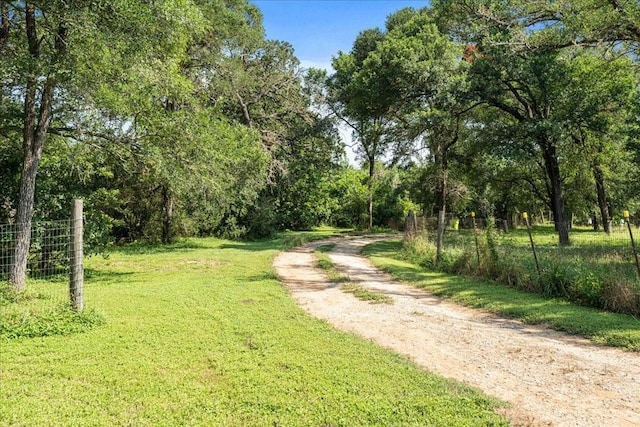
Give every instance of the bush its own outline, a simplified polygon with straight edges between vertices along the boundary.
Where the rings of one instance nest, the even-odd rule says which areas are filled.
[[[523,264],[520,260],[507,256],[505,256],[492,263],[492,271],[494,274],[493,279],[500,283],[502,283],[515,288],[529,292],[536,293],[540,292],[540,286],[532,279],[528,269]]]
[[[568,297],[569,295],[568,290],[573,280],[571,267],[552,261],[550,261],[547,267],[541,271],[540,280],[541,290],[543,295],[551,297],[559,296],[564,297]]]
[[[422,235],[410,239],[406,239],[403,245],[403,255],[407,260],[424,267],[431,268],[435,267],[436,246],[426,235]]]

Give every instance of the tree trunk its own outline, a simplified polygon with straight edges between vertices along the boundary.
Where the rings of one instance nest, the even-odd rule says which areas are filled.
[[[23,166],[21,175],[19,201],[16,216],[17,229],[13,264],[10,276],[10,281],[15,290],[22,292],[25,288],[27,261],[31,237],[31,226],[34,207],[36,176],[49,126],[51,121],[52,103],[54,89],[52,80],[46,80],[41,96],[39,117],[36,124],[35,104],[36,90],[36,79],[31,77],[28,82],[24,101],[23,140]]]
[[[162,195],[163,203],[162,234],[161,238],[163,243],[171,243],[173,240],[173,225],[172,227],[173,208],[174,200],[167,186],[163,186],[161,191]]]
[[[555,144],[547,136],[543,136],[539,142],[543,152],[546,170],[549,181],[549,193],[556,228],[559,238],[559,245],[570,245],[568,229],[566,218],[564,198],[562,192],[561,178]]]
[[[608,204],[607,203],[606,191],[604,181],[604,174],[600,163],[598,160],[594,160],[593,165],[593,172],[596,188],[597,199],[602,221],[604,231],[608,234],[610,234],[612,225],[611,221],[611,217]]]
[[[23,129],[23,165],[21,174],[19,200],[16,215],[16,238],[13,263],[10,274],[10,282],[15,290],[20,291],[25,290],[27,261],[31,237],[31,228],[34,206],[35,188],[37,171],[52,118],[52,105],[56,81],[50,76],[45,79],[40,95],[39,112],[37,113],[36,101],[37,93],[38,77],[30,74],[27,78],[24,100]],[[25,28],[30,56],[35,60],[39,57],[39,41],[36,30],[36,7],[31,3],[27,3],[25,13]],[[65,49],[64,38],[67,31],[61,26],[54,42],[59,54],[63,54]]]
[[[446,153],[444,153],[439,156],[436,156],[436,162],[440,164],[440,179],[438,195],[438,223],[436,245],[436,265],[440,262],[444,245],[444,237],[446,214],[447,185],[448,171],[448,162]]]
[[[9,13],[9,7],[8,3],[4,1],[0,1],[0,54],[4,54],[6,49],[6,45],[9,37],[10,26]]]
[[[9,12],[9,8],[8,3],[4,1],[0,1],[0,57],[4,57],[6,54],[6,46],[8,41],[10,28]],[[0,105],[5,104],[4,97],[3,82],[0,80]]]
[[[252,123],[251,116],[249,111],[249,107],[244,101],[242,97],[238,91],[236,94],[237,98],[241,108],[244,122],[245,126],[249,128],[252,128]]]

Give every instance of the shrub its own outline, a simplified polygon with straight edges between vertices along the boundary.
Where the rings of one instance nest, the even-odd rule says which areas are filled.
[[[492,263],[492,269],[495,275],[494,280],[512,287],[529,292],[539,292],[540,288],[532,278],[528,270],[520,260],[505,256]]]
[[[604,308],[603,303],[603,299],[604,279],[588,268],[574,265],[573,270],[575,274],[569,286],[569,295],[572,300],[583,305],[600,308]]]
[[[551,297],[559,296],[564,297],[569,297],[568,291],[569,287],[573,281],[571,267],[565,265],[561,263],[550,260],[545,269],[541,271],[540,279],[541,291],[543,295]]]

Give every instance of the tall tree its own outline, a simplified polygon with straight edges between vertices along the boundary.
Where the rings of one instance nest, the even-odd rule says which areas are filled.
[[[572,79],[571,85],[566,88],[566,101],[564,106],[565,122],[570,129],[570,136],[587,162],[592,173],[595,189],[596,199],[601,220],[605,232],[610,233],[612,216],[611,208],[605,176],[605,171],[613,165],[612,159],[621,160],[624,156],[624,144],[625,138],[622,131],[626,126],[637,89],[637,82],[633,65],[628,57],[598,49],[580,49],[569,56]]]
[[[0,5],[0,48],[3,52],[1,92],[22,106],[20,129],[22,137],[22,167],[16,216],[17,231],[11,281],[17,291],[25,288],[26,264],[30,241],[30,230],[33,213],[36,177],[42,154],[56,114],[76,106],[69,102],[75,95],[79,100],[86,89],[97,86],[99,79],[115,75],[124,70],[139,77],[149,77],[152,63],[160,58],[169,58],[185,38],[186,25],[172,25],[178,21],[190,22],[197,31],[199,27],[197,14],[192,7],[178,7],[181,2],[167,1],[152,5],[142,1],[126,2],[102,1],[92,2],[53,0],[49,1],[3,1]]]
[[[362,156],[368,169],[368,189],[369,193],[368,204],[368,229],[373,227],[373,212],[375,176],[375,164],[388,150],[391,142],[389,138],[394,119],[391,109],[392,101],[387,95],[387,88],[381,79],[374,78],[364,69],[367,58],[384,38],[384,33],[379,29],[371,29],[360,32],[353,44],[352,50],[348,53],[339,52],[333,60],[333,68],[337,71],[327,79],[328,94],[327,101],[331,110],[352,132],[358,154]]]
[[[446,214],[450,152],[462,138],[468,116],[477,103],[467,95],[468,86],[466,75],[468,64],[462,60],[463,46],[450,40],[448,35],[440,32],[429,9],[420,10],[404,9],[389,17],[387,23],[387,32],[384,38],[366,60],[364,69],[368,79],[383,82],[379,85],[386,88],[383,94],[396,113],[396,128],[400,128],[405,136],[401,141],[422,140],[436,167],[438,184],[437,205],[442,225]],[[438,259],[442,251],[444,226],[440,226],[438,236]]]

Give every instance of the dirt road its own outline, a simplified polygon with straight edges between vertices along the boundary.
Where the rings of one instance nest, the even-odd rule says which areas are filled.
[[[539,327],[534,327],[449,303],[421,290],[398,283],[376,269],[358,252],[376,238],[348,238],[335,240],[336,246],[329,254],[335,265],[355,283],[393,298],[394,304],[370,304],[341,291],[337,285],[329,283],[325,275],[315,267],[313,248],[326,242],[317,242],[279,254],[274,263],[276,272],[289,289],[293,298],[312,315],[325,320],[339,329],[352,332],[409,357],[417,364],[427,370],[477,387],[512,404],[505,414],[514,425],[531,426],[551,425],[558,426],[640,426],[640,354],[592,345],[585,340]]]

